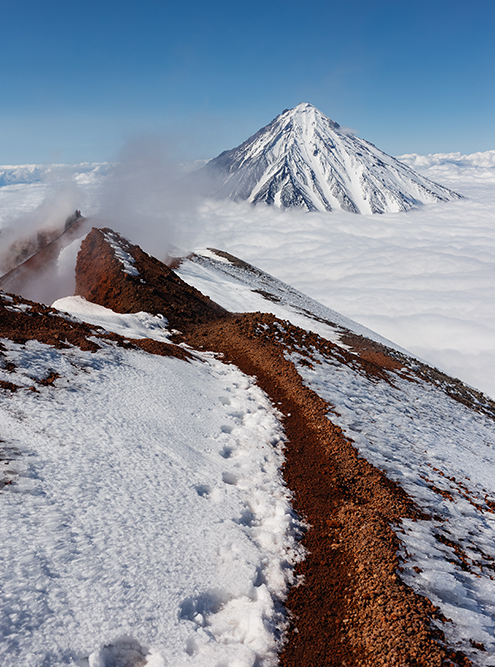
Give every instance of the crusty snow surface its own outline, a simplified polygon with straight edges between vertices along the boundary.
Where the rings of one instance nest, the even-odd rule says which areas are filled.
[[[301,364],[298,369],[308,386],[333,405],[338,414],[330,417],[353,442],[362,456],[400,484],[415,501],[435,519],[420,521],[405,520],[397,532],[403,543],[402,555],[405,567],[402,577],[417,592],[429,598],[451,621],[441,625],[451,646],[463,649],[478,665],[492,665],[495,653],[495,514],[485,503],[486,497],[495,500],[495,425],[492,419],[475,413],[426,383],[393,378],[394,387],[382,380],[372,382],[343,365],[336,365],[316,356],[317,363],[312,370]],[[484,645],[486,652],[472,651],[470,640]],[[456,552],[456,544],[462,552]]]
[[[4,485],[0,498],[0,662],[3,667],[29,667],[77,665],[95,667],[150,665],[246,666],[276,664],[277,640],[284,622],[279,603],[291,578],[291,564],[299,557],[294,539],[297,526],[280,473],[284,435],[275,410],[253,380],[208,354],[195,354],[192,362],[109,346],[94,354],[76,349],[58,350],[33,340],[22,346],[3,339],[7,357],[17,367],[13,373],[0,372],[0,378],[27,388],[13,393],[1,391],[0,454]],[[93,304],[87,304],[87,319],[99,327],[167,341],[163,320],[144,314],[123,317]],[[85,317],[83,299],[67,299],[57,305]],[[59,375],[53,386],[36,385],[52,371]],[[38,393],[26,389],[35,385]]]

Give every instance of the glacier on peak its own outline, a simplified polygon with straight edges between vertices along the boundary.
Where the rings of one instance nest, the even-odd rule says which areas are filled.
[[[297,208],[309,211],[329,211],[337,209],[355,213],[378,213],[406,211],[421,204],[460,199],[460,195],[422,176],[403,163],[385,153],[369,142],[356,136],[325,115],[309,103],[301,103],[292,109],[286,109],[270,123],[237,147],[223,152],[191,176],[208,196],[273,205],[280,208]]]

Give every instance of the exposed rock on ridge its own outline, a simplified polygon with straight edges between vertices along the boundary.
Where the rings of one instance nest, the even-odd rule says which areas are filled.
[[[227,311],[194,288],[188,285],[165,265],[111,230],[94,228],[83,241],[78,256],[76,274],[76,293],[89,300],[121,313],[130,313],[142,311],[164,315],[172,326],[181,329],[194,323],[209,321],[228,315]],[[132,272],[126,267],[126,261],[133,267]]]
[[[12,292],[35,301],[41,301],[48,304],[67,294],[67,284],[61,279],[59,261],[62,251],[88,231],[90,224],[88,218],[78,217],[60,233],[31,256],[0,277],[0,289],[7,292]]]

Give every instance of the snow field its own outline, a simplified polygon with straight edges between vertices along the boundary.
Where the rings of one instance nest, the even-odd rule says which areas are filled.
[[[341,340],[342,327],[408,354],[407,351],[359,324],[308,297],[290,286],[257,269],[252,272],[248,269],[235,266],[207,249],[198,249],[194,260],[184,259],[176,272],[183,280],[211,298],[230,312],[269,312],[281,319],[288,319],[295,325],[307,330],[312,331],[333,342],[345,347]]]
[[[53,303],[52,307],[81,319],[87,323],[96,325],[97,327],[131,339],[148,338],[165,342],[170,342],[170,333],[166,319],[162,314],[155,315],[145,312],[126,314],[118,313],[98,304],[87,301],[84,297],[78,296],[60,298]]]
[[[263,393],[239,370],[205,354],[191,362],[109,347],[93,355],[74,348],[60,351],[32,340],[24,347],[5,340],[7,359],[16,365],[16,371],[0,377],[27,388],[54,371],[60,376],[52,387],[37,386],[38,391],[2,392],[1,431],[2,469],[10,483],[2,488],[0,534],[0,654],[3,667],[76,665],[98,667],[147,665],[153,667],[190,665],[250,667],[255,664],[276,665],[277,642],[285,622],[279,603],[292,576],[291,565],[300,556],[294,535],[297,527],[279,471],[284,435],[275,411]]]
[[[421,508],[434,518],[426,521],[405,520],[397,532],[403,544],[404,571],[401,576],[415,591],[429,598],[450,621],[440,624],[450,644],[464,650],[476,665],[492,665],[495,651],[495,514],[485,501],[495,501],[495,425],[493,421],[463,406],[424,381],[411,382],[390,373],[393,386],[382,380],[372,380],[333,359],[329,360],[315,352],[313,369],[298,363],[300,355],[294,354],[290,357],[307,385],[336,409],[328,416],[351,440],[362,456],[402,486]],[[486,652],[473,649],[470,639],[485,646]]]

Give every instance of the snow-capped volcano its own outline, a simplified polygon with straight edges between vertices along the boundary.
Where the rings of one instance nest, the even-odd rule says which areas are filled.
[[[238,147],[222,153],[197,172],[196,178],[205,178],[210,191],[215,197],[249,201],[253,203],[262,202],[282,208],[301,208],[309,211],[338,209],[356,213],[379,213],[408,210],[420,204],[462,198],[458,194],[419,175],[410,168],[382,151],[369,142],[350,133],[310,104],[303,103],[290,110],[286,110]]]

